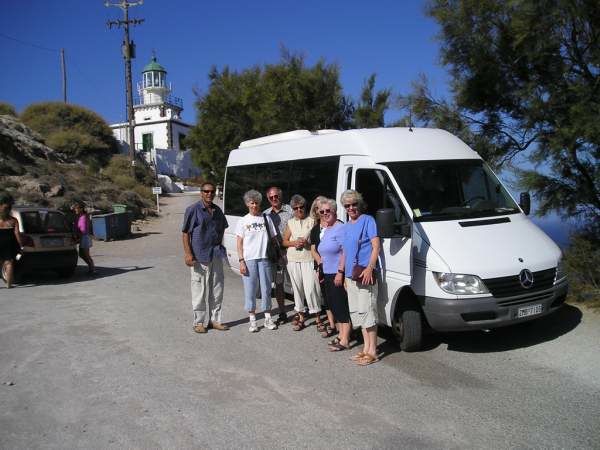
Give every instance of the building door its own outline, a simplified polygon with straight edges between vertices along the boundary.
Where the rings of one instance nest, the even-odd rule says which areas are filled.
[[[153,133],[144,133],[142,136],[142,147],[143,151],[149,151],[153,149],[154,148],[153,141]]]

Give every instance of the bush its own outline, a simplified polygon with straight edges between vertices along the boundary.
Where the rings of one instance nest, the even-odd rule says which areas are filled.
[[[117,152],[117,143],[108,124],[98,115],[92,111],[78,106],[56,102],[46,102],[29,105],[21,115],[21,120],[29,127],[43,136],[49,146],[56,150],[63,149],[67,154],[79,159],[94,158],[99,158],[103,164],[107,163],[111,155]]]
[[[594,307],[600,307],[600,235],[592,230],[586,230],[571,237],[571,243],[564,256],[564,262],[568,273],[570,289],[569,295],[570,299],[576,302],[585,302],[586,305]]]
[[[17,118],[17,114],[15,108],[10,104],[4,102],[0,102],[0,115],[9,115]]]

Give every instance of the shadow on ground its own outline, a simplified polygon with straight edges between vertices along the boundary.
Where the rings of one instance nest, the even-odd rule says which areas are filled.
[[[580,309],[572,305],[565,304],[558,311],[538,319],[511,326],[493,329],[488,332],[480,331],[474,331],[455,333],[431,333],[426,336],[422,352],[430,351],[437,348],[442,344],[446,344],[448,351],[452,351],[468,353],[488,353],[501,352],[530,347],[546,342],[554,340],[574,330],[581,323],[582,313]],[[381,327],[379,332],[380,342],[378,348],[382,358],[400,351],[397,342],[390,329]]]
[[[49,271],[43,271],[27,274],[20,276],[19,282],[12,287],[19,288],[29,287],[37,285],[58,285],[89,281],[102,278],[115,276],[130,272],[150,269],[154,266],[140,266],[110,267],[96,266],[96,273],[89,275],[86,266],[79,266],[73,276],[68,278],[59,277],[55,272]]]

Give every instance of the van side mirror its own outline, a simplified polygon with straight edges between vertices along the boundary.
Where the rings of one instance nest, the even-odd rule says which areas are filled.
[[[411,237],[411,233],[410,224],[405,222],[399,223],[395,222],[395,211],[391,208],[384,208],[376,211],[376,218],[375,216],[378,232],[378,236],[382,238],[389,238],[401,236],[402,237]]]
[[[531,200],[529,192],[521,192],[520,195],[520,200],[519,205],[523,211],[525,215],[529,215],[530,214],[531,206]]]

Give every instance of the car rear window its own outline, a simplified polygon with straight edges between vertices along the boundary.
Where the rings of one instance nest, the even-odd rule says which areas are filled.
[[[36,234],[44,233],[48,234],[55,233],[67,233],[71,231],[70,227],[66,220],[65,216],[61,213],[57,212],[41,211],[28,211],[21,213],[22,220],[25,233]]]

